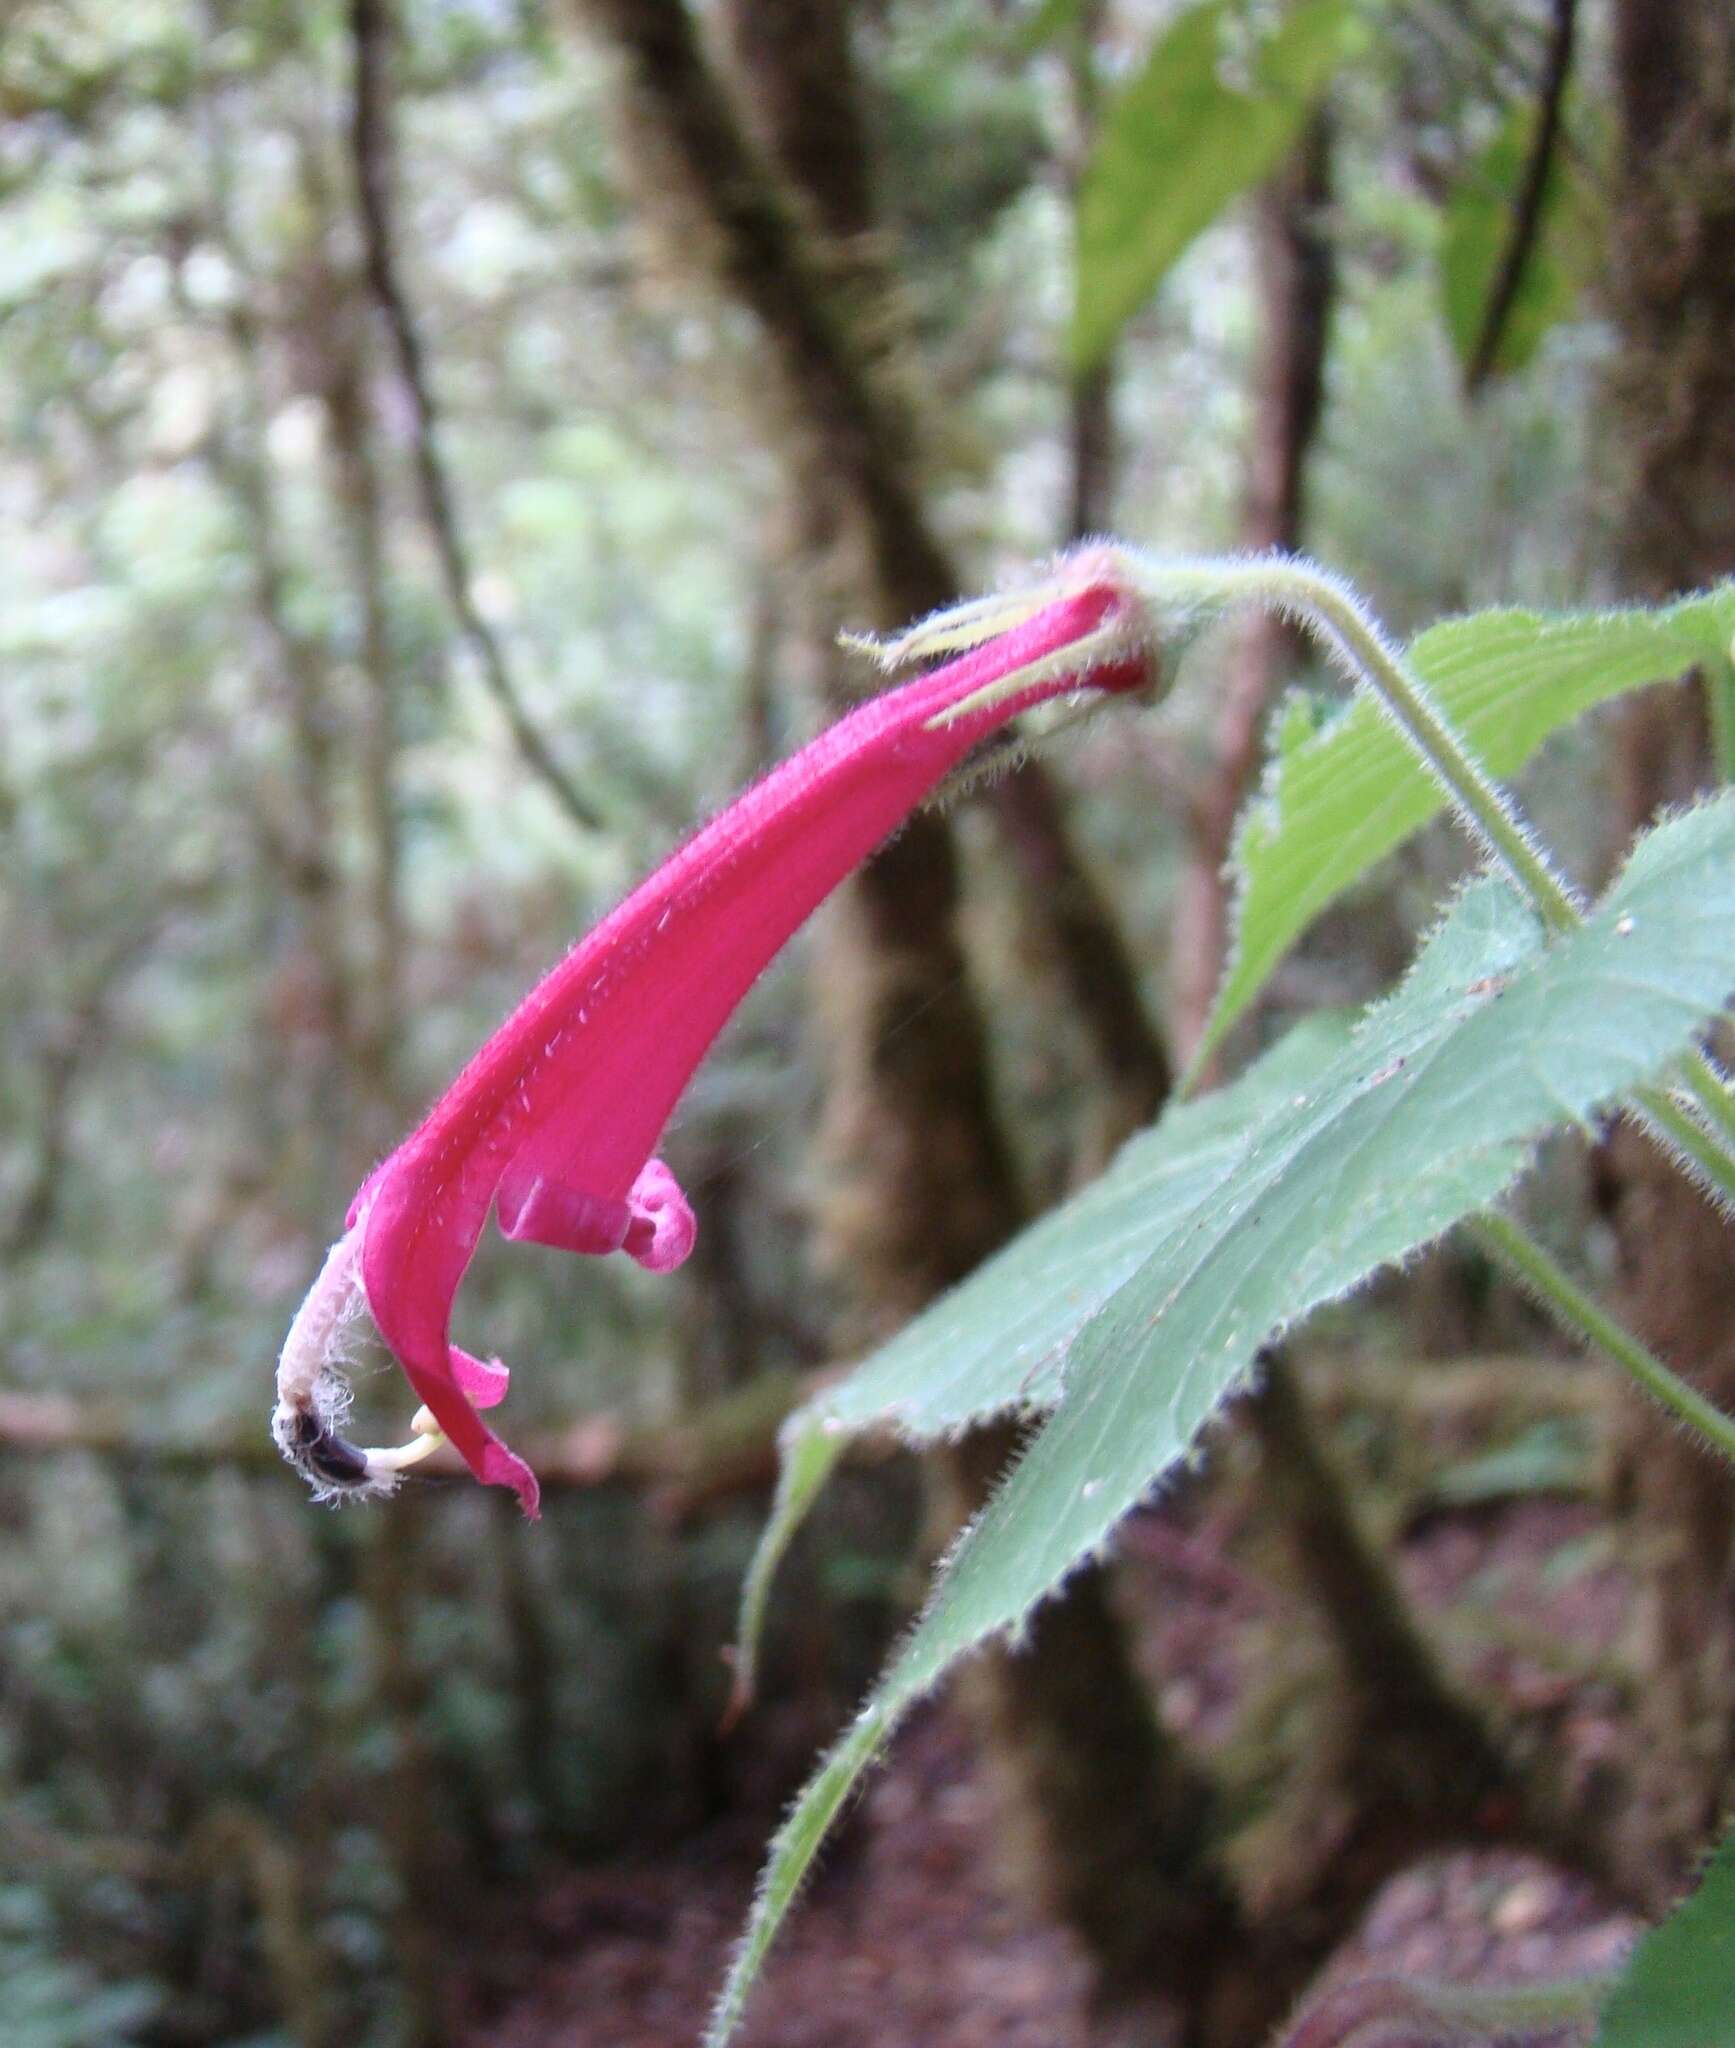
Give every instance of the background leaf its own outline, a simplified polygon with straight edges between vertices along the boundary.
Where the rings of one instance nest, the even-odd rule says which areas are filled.
[[[1544,946],[1533,916],[1502,883],[1483,879],[1462,894],[1399,990],[1338,1047],[1231,1138],[1198,1107],[1157,1127],[1192,1134],[1163,1189],[1160,1221],[1134,1270],[1116,1285],[1141,1196],[1119,1177],[1119,1202],[1095,1203],[1093,1229],[1073,1229],[1070,1261],[1056,1262],[1054,1225],[1027,1232],[966,1288],[923,1317],[961,1346],[1010,1350],[1037,1294],[1060,1290],[1103,1299],[1067,1348],[1058,1406],[949,1560],[929,1608],[842,1748],[827,1761],[774,1842],[764,1889],[717,2017],[712,2042],[727,2040],[774,1932],[831,1817],[900,1714],[968,1650],[1020,1623],[1178,1461],[1272,1336],[1493,1201],[1521,1170],[1530,1142],[1654,1075],[1723,1002],[1735,973],[1735,794],[1674,817],[1642,840],[1615,886],[1585,926]],[[1053,1326],[1025,1366],[1049,1366],[1060,1325]],[[1199,1138],[1220,1143],[1214,1171],[1196,1170]],[[1076,1226],[1084,1196],[1061,1213]]]
[[[1235,78],[1230,59],[1242,54],[1229,38],[1247,14],[1237,0],[1208,0],[1187,12],[1158,40],[1143,68],[1110,107],[1079,193],[1077,297],[1072,335],[1072,361],[1080,372],[1099,364],[1127,319],[1142,305],[1190,242],[1236,197],[1270,173],[1298,133],[1333,74],[1359,40],[1352,0],[1300,0],[1254,50],[1245,82]]]
[[[1238,879],[1234,953],[1194,1061],[1202,1064],[1259,993],[1283,955],[1318,914],[1443,808],[1443,797],[1406,742],[1371,699],[1359,696],[1341,715],[1317,730],[1307,700],[1293,700],[1278,717],[1276,746],[1263,789],[1242,817],[1233,857]],[[1519,611],[1488,612],[1431,627],[1411,643],[1409,657],[1461,734],[1495,775],[1508,775],[1525,765],[1544,739],[1592,706],[1631,689],[1681,674],[1703,658],[1721,657],[1735,631],[1735,585],[1663,610],[1553,615]]]
[[[1015,47],[1023,54],[1032,54],[1072,29],[1079,18],[1081,0],[1039,0],[1039,5],[1022,21],[1015,34]]]
[[[1605,2009],[1594,2048],[1714,2048],[1729,2040],[1735,2007],[1735,1835],[1733,1831],[1718,1849],[1698,1889],[1663,1924],[1642,1938]]]

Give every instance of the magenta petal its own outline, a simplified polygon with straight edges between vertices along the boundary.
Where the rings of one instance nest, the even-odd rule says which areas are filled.
[[[509,1488],[516,1493],[524,1516],[533,1521],[540,1517],[540,1488],[535,1473],[527,1463],[484,1428],[482,1435],[484,1440],[476,1450],[463,1452],[467,1464],[481,1483]]]
[[[698,1227],[693,1213],[671,1170],[659,1159],[652,1158],[639,1175],[628,1197],[632,1218],[622,1248],[643,1267],[657,1274],[677,1268],[692,1252]]]
[[[694,1218],[672,1177],[650,1154],[691,1073],[760,971],[814,908],[908,816],[977,743],[1023,709],[1072,690],[1138,688],[1149,670],[1134,653],[1081,675],[1058,672],[1001,701],[938,725],[933,722],[990,684],[1058,655],[1096,630],[1122,600],[1107,580],[1054,600],[1020,626],[946,666],[868,702],[833,726],[715,817],[570,952],[480,1049],[418,1129],[368,1179],[351,1212],[363,1223],[362,1282],[377,1325],[420,1396],[480,1479],[514,1486],[534,1513],[535,1479],[480,1421],[448,1338],[452,1301],[496,1198],[505,1234],[592,1253],[624,1248],[652,1270],[668,1271],[692,1249]]]
[[[475,1409],[487,1409],[499,1404],[509,1390],[510,1372],[500,1359],[482,1361],[452,1345],[448,1353],[454,1378],[460,1391]]]
[[[440,1206],[422,1207],[417,1200],[422,1185],[417,1175],[385,1171],[377,1176],[362,1240],[361,1278],[371,1314],[415,1392],[479,1480],[516,1489],[527,1517],[538,1514],[539,1489],[532,1469],[502,1444],[480,1419],[471,1386],[492,1395],[496,1382],[479,1361],[447,1343],[451,1301],[471,1253],[443,1230]]]
[[[634,1218],[629,1202],[601,1199],[565,1182],[530,1176],[515,1167],[502,1180],[496,1203],[496,1218],[503,1235],[513,1241],[528,1241],[552,1248],[601,1256],[623,1247]]]

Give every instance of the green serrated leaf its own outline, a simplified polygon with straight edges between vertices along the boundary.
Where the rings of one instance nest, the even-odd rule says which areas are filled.
[[[1143,68],[1110,107],[1079,192],[1077,294],[1071,341],[1073,365],[1081,372],[1098,365],[1127,319],[1142,305],[1189,243],[1236,197],[1269,174],[1298,134],[1330,79],[1360,40],[1354,0],[1299,0],[1249,52],[1235,39],[1235,30],[1253,31],[1240,0],[1207,0],[1184,14],[1157,42]]]
[[[1605,2008],[1594,2048],[1723,2048],[1735,2035],[1735,1835],[1733,1831],[1717,1850],[1698,1889],[1666,1921],[1641,1939]]]
[[[1439,256],[1442,308],[1459,362],[1467,371],[1474,360],[1496,282],[1512,233],[1514,211],[1522,185],[1536,119],[1534,107],[1517,108],[1478,159],[1468,167],[1447,209]],[[1568,231],[1574,213],[1583,208],[1568,187],[1573,160],[1555,152],[1536,233],[1491,366],[1502,374],[1520,370],[1532,359],[1546,331],[1571,310],[1579,288]]]
[[[987,1263],[840,1382],[791,1415],[782,1432],[778,1493],[744,1585],[738,1633],[738,1687],[749,1694],[770,1582],[792,1538],[850,1439],[886,1427],[916,1446],[933,1444],[1000,1413],[1046,1411],[1058,1396],[1066,1349],[1089,1318],[1153,1251],[1174,1215],[1190,1216],[1241,1150],[1245,1131],[1321,1066],[1350,1033],[1348,1015],[1309,1018],[1232,1084],[1195,1103],[1178,1105],[1154,1128],[1128,1142],[1104,1174],[1022,1234],[1016,1245]]]
[[[1022,1233],[1015,1246],[991,1260],[804,1411],[812,1426],[833,1437],[889,1425],[915,1445],[931,1444],[1000,1413],[1046,1411],[1058,1399],[1067,1351],[1078,1332],[1111,1294],[1145,1262],[1176,1218],[1191,1221],[1241,1156],[1248,1131],[1315,1076],[1349,1037],[1352,1020],[1345,1014],[1309,1018],[1231,1085],[1193,1103],[1178,1105],[1152,1129],[1129,1142],[1104,1174]]]
[[[1442,793],[1374,702],[1362,696],[1321,733],[1296,745],[1287,724],[1263,789],[1242,817],[1233,858],[1238,882],[1234,955],[1194,1060],[1201,1066],[1258,994],[1281,958],[1316,916],[1443,808]],[[1735,584],[1662,610],[1550,615],[1518,611],[1488,612],[1434,626],[1411,643],[1410,659],[1470,748],[1498,776],[1522,768],[1546,738],[1594,705],[1639,686],[1681,674],[1700,660],[1723,654],[1735,633]]]
[[[1213,1171],[1160,1182],[1161,1218],[1134,1271],[1125,1272],[1125,1235],[1138,1229],[1139,1185],[1119,1180],[1120,1202],[1103,1205],[1099,1186],[1008,1248],[980,1280],[930,1310],[901,1344],[907,1355],[925,1326],[977,1351],[974,1399],[1018,1385],[1006,1357],[1044,1295],[1067,1289],[1094,1307],[1066,1351],[1057,1407],[950,1559],[928,1609],[843,1747],[830,1758],[774,1842],[765,1885],[709,2038],[716,2048],[729,2038],[771,1939],[829,1820],[902,1712],[975,1645],[1017,1626],[1177,1462],[1271,1337],[1492,1202],[1519,1173],[1533,1141],[1658,1073],[1723,1002],[1735,973],[1735,794],[1670,819],[1641,841],[1616,885],[1585,924],[1545,945],[1533,915],[1498,881],[1484,879],[1463,892],[1396,994],[1367,1014],[1353,1035],[1249,1110],[1238,1134],[1210,1122],[1204,1102],[1157,1127],[1193,1132],[1187,1155],[1217,1147]],[[1055,1263],[1055,1224],[1083,1209],[1095,1222],[1066,1238],[1069,1261]],[[1041,1261],[1041,1284],[1024,1286],[1023,1260]],[[960,1408],[955,1394],[935,1403],[933,1415]]]

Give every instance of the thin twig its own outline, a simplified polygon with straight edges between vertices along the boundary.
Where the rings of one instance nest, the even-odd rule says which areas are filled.
[[[602,1414],[526,1434],[523,1443],[546,1489],[582,1490],[610,1486],[642,1493],[657,1516],[676,1523],[718,1502],[768,1487],[776,1473],[778,1432],[791,1412],[817,1391],[823,1375],[778,1373],[696,1406],[672,1422],[635,1423]],[[195,1475],[218,1469],[266,1473],[280,1470],[277,1452],[262,1432],[216,1426],[196,1431],[170,1430],[132,1403],[78,1399],[58,1392],[29,1393],[0,1388],[0,1455],[43,1456],[80,1452],[167,1473]],[[429,1480],[463,1480],[464,1467],[448,1446],[428,1459],[409,1488],[418,1492]]]
[[[1255,220],[1261,333],[1240,544],[1250,552],[1301,547],[1307,465],[1323,412],[1325,360],[1336,290],[1336,269],[1331,241],[1320,229],[1332,199],[1332,142],[1328,118],[1316,113],[1291,156],[1259,196]],[[1190,1059],[1199,1045],[1228,965],[1232,919],[1231,862],[1238,820],[1262,768],[1267,711],[1285,668],[1293,668],[1300,645],[1295,630],[1280,619],[1261,613],[1246,621],[1224,667],[1211,765],[1186,796],[1191,845],[1176,902],[1174,1031],[1184,1058]],[[1214,1053],[1201,1078],[1220,1072]]]
[[[420,334],[396,267],[392,237],[390,177],[391,152],[387,0],[351,0],[350,21],[354,63],[353,103],[350,136],[357,185],[367,286],[389,334],[413,420],[413,451],[418,490],[448,599],[464,643],[468,646],[525,762],[572,821],[588,831],[602,828],[601,812],[575,786],[524,707],[499,640],[475,605],[473,576],[454,497],[437,445],[438,417]]]
[[[1540,237],[1544,209],[1560,133],[1565,89],[1572,63],[1577,0],[1554,0],[1552,30],[1538,95],[1537,122],[1508,236],[1466,374],[1466,392],[1474,397],[1492,372],[1526,271]]]
[[[1468,1220],[1468,1233],[1560,1323],[1618,1364],[1637,1384],[1731,1462],[1735,1462],[1735,1422],[1688,1381],[1677,1374],[1583,1290],[1545,1248],[1507,1216],[1491,1210]]]
[[[149,953],[161,936],[164,914],[142,920],[105,950],[57,1029],[50,1033],[37,1065],[41,1109],[34,1162],[0,1226],[0,1262],[16,1261],[36,1249],[48,1238],[58,1219],[71,1140],[72,1109],[78,1085],[99,1054],[112,1022],[113,1004],[121,983]]]

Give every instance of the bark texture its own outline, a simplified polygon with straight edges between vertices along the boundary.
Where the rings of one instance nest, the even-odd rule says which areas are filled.
[[[1615,13],[1615,52],[1623,147],[1610,302],[1621,344],[1611,377],[1611,410],[1626,460],[1621,537],[1630,588],[1650,598],[1710,582],[1735,570],[1735,212],[1735,15],[1722,0],[1622,0]],[[1635,1765],[1630,1852],[1663,1897],[1721,1818],[1735,1789],[1735,1528],[1727,1473],[1648,1408],[1634,1404],[1625,1464],[1648,1570],[1644,1625],[1651,1668]],[[1598,1191],[1616,1231],[1627,1315],[1648,1341],[1723,1407],[1735,1406],[1735,1233],[1634,1128],[1621,1126],[1598,1160]],[[1619,723],[1621,838],[1710,777],[1703,696],[1692,683],[1643,695]]]
[[[1727,575],[1735,561],[1735,503],[1728,486],[1735,469],[1735,353],[1730,346],[1735,298],[1735,18],[1721,0],[1622,0],[1616,11],[1617,76],[1624,151],[1615,239],[1612,307],[1620,326],[1621,355],[1613,370],[1613,391],[1629,464],[1622,538],[1628,571],[1637,589],[1659,594]]]
[[[1292,1365],[1274,1349],[1246,1413],[1260,1447],[1263,1497],[1298,1561],[1305,1587],[1333,1646],[1343,1689],[1270,1838],[1262,1862],[1268,1904],[1259,1929],[1275,1977],[1293,1972],[1292,1993],[1366,1910],[1381,1885],[1432,1847],[1510,1839],[1605,1882],[1611,1871],[1602,1841],[1570,1808],[1546,1761],[1520,1760],[1480,1705],[1454,1685],[1417,1621],[1386,1559],[1359,1526],[1344,1482],[1319,1443]]]
[[[392,204],[393,185],[392,108],[389,73],[393,24],[390,0],[350,0],[349,19],[353,65],[350,142],[356,180],[365,280],[391,344],[413,428],[412,459],[417,488],[444,589],[460,637],[503,717],[522,761],[572,823],[586,831],[601,829],[602,816],[569,776],[525,706],[501,642],[476,603],[474,575],[455,497],[438,444],[439,419],[426,353],[399,270]]]
[[[1451,1685],[1383,1554],[1361,1530],[1345,1481],[1321,1445],[1303,1390],[1286,1356],[1274,1348],[1240,1416],[1260,1448],[1261,1505],[1334,1649],[1335,1682],[1326,1723],[1261,1843],[1255,1977],[1285,2005],[1366,1908],[1380,1884],[1429,1847],[1509,1832],[1581,1866],[1601,1868],[1596,1850],[1569,1824],[1552,1786],[1518,1764],[1483,1709]],[[1301,547],[1306,474],[1320,419],[1334,282],[1331,250],[1321,227],[1331,198],[1331,137],[1322,114],[1259,198],[1256,222],[1260,334],[1241,541],[1249,551]],[[1214,759],[1194,803],[1192,849],[1178,904],[1177,1038],[1189,1049],[1198,1041],[1229,952],[1230,884],[1226,870],[1236,820],[1258,774],[1265,710],[1304,652],[1303,638],[1283,621],[1258,613],[1246,619],[1227,659]]]
[[[1241,546],[1251,551],[1300,547],[1306,465],[1322,410],[1327,336],[1334,286],[1332,252],[1321,225],[1330,196],[1330,137],[1323,114],[1257,201],[1256,250],[1261,335],[1252,410]],[[1212,771],[1202,781],[1192,810],[1191,852],[1176,906],[1174,1031],[1183,1056],[1190,1054],[1201,1035],[1229,955],[1231,899],[1226,867],[1237,817],[1258,776],[1264,716],[1276,687],[1305,645],[1295,628],[1261,609],[1241,620],[1223,681]]]
[[[1191,2005],[1235,1923],[1233,1900],[1210,1858],[1208,1785],[1160,1734],[1101,1571],[1088,1570],[1037,1615],[1023,1653],[990,1652],[969,1680],[999,1786],[1014,1869],[1028,1890],[1084,1937],[1110,1998],[1163,1990]],[[831,930],[819,995],[835,1053],[828,1113],[827,1236],[847,1266],[857,1311],[881,1326],[904,1319],[1013,1232],[1022,1207],[988,1093],[985,1044],[953,1032],[942,1046],[914,1042],[912,1028],[932,994],[932,950],[955,906],[911,872],[888,898],[858,890]],[[885,331],[866,302],[882,285],[848,8],[840,0],[740,0],[727,11],[745,106],[763,146],[801,201],[833,275],[867,332]],[[1168,1088],[1167,1059],[1139,1004],[1133,964],[1073,856],[1053,783],[1029,766],[1000,786],[998,816],[1046,908],[1046,938],[1064,983],[1092,1019],[1110,1096],[1124,1131],[1155,1112]],[[953,1521],[975,1512],[1017,1449],[1010,1426],[981,1430],[942,1461]],[[911,580],[853,594],[894,616],[928,610],[958,585],[957,575],[930,537]],[[884,1190],[901,1179],[899,1151],[922,1158],[940,1209],[886,1216]],[[840,516],[822,452],[798,490],[810,547]]]
[[[1145,2013],[1159,2038],[1175,2025],[1186,2042],[1232,2048],[1259,2040],[1297,1987],[1246,1986],[1237,1962],[1245,1936],[1237,1895],[1218,1854],[1220,1816],[1212,1782],[1158,1724],[1112,1601],[1110,1575],[1094,1566],[1068,1580],[1065,1595],[1039,1607],[1017,1650],[996,1648],[964,1669],[959,1683],[986,1735],[985,1754],[1000,1803],[1002,1841],[1010,1874],[1019,1887],[1082,1937],[1093,1960],[1102,2004]],[[979,1507],[1017,1453],[1020,1431],[1005,1423],[977,1430],[950,1455],[946,1471],[956,1513]]]

